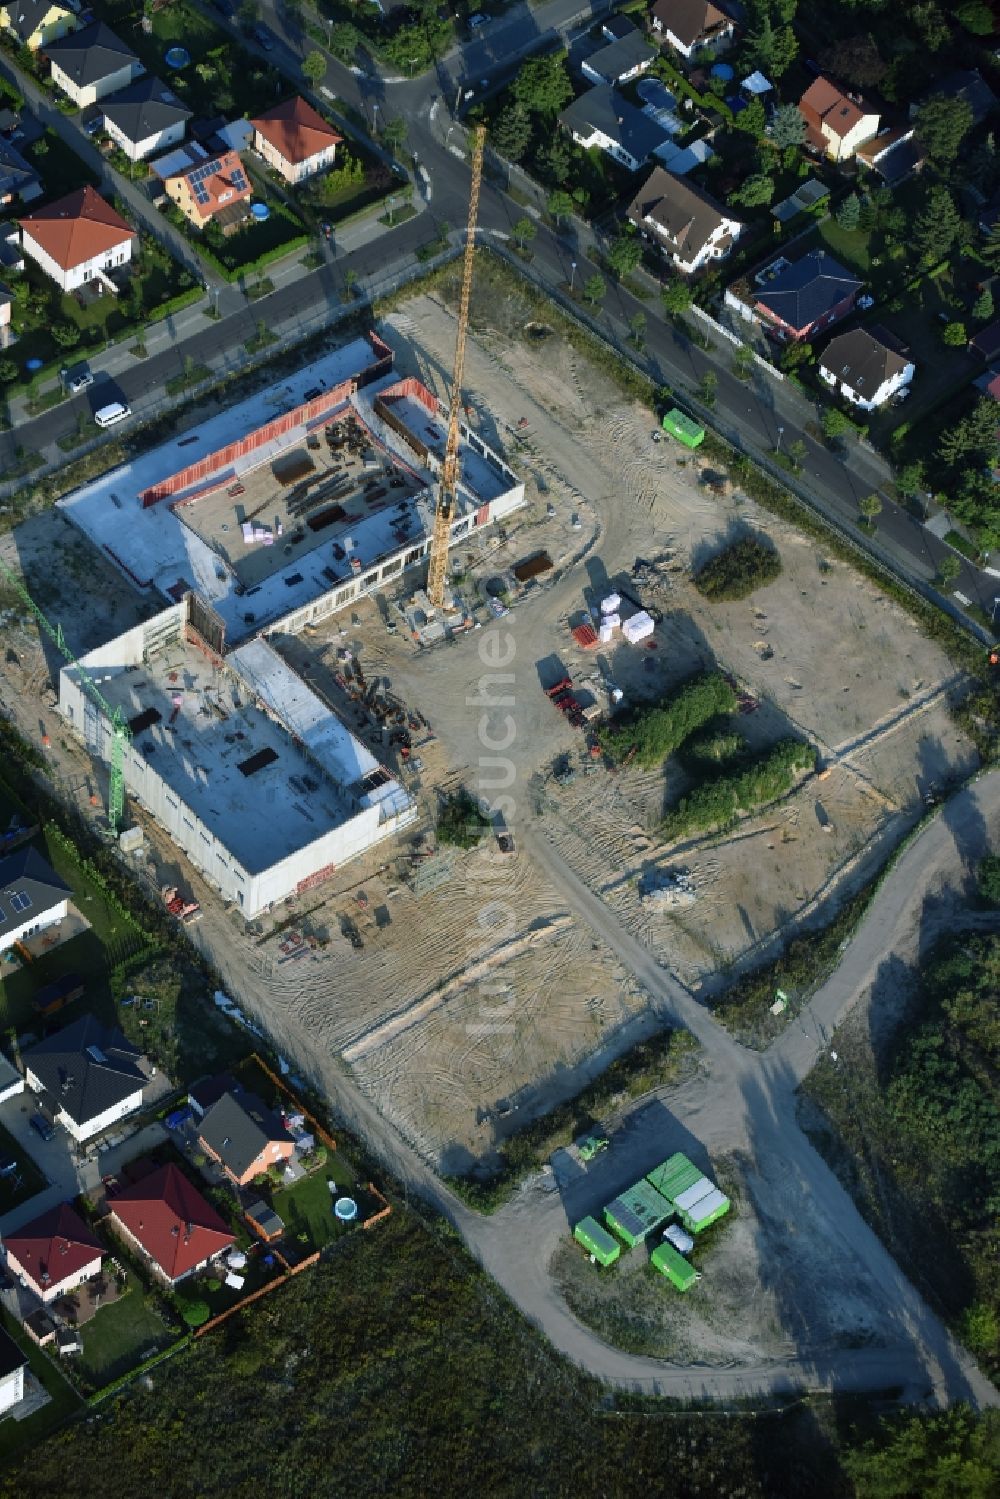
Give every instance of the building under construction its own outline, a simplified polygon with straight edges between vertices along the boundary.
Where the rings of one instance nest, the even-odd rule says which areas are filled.
[[[65,513],[140,591],[161,599],[162,612],[61,670],[60,710],[97,758],[106,762],[208,880],[249,918],[323,880],[333,869],[409,824],[417,814],[409,794],[268,644],[270,633],[294,633],[427,566],[434,530],[437,484],[445,451],[448,414],[421,381],[394,376],[392,350],[372,332],[287,380],[108,474],[60,503]],[[456,496],[449,518],[452,541],[505,516],[524,503],[524,488],[502,458],[462,423]]]

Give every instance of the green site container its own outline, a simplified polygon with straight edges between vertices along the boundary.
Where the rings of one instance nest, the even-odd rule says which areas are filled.
[[[694,1268],[674,1246],[666,1240],[656,1248],[651,1256],[651,1263],[657,1271],[667,1277],[678,1291],[687,1291],[699,1278]]]
[[[683,1153],[677,1152],[647,1174],[646,1180],[669,1201],[673,1203],[677,1196],[689,1188],[702,1177],[702,1173]]]
[[[574,1229],[574,1237],[597,1261],[602,1266],[610,1266],[621,1254],[621,1245],[592,1217],[588,1216],[579,1222]]]
[[[644,1240],[650,1232],[663,1224],[672,1214],[671,1204],[645,1180],[641,1180],[604,1208],[605,1220],[630,1248]]]
[[[705,440],[705,430],[699,424],[675,407],[668,411],[664,416],[662,422],[662,428],[691,450],[697,447]]]
[[[695,1205],[691,1212],[680,1212],[679,1217],[686,1228],[693,1234],[699,1234],[728,1213],[731,1204],[729,1199],[720,1190],[715,1189]]]

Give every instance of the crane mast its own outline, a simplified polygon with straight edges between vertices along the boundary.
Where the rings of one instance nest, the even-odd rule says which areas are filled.
[[[443,608],[445,600],[445,583],[451,526],[456,506],[458,473],[459,423],[475,251],[475,237],[481,181],[486,126],[479,124],[474,131],[469,209],[450,404],[447,438],[435,513],[429,563],[427,589],[430,601],[435,608]]]

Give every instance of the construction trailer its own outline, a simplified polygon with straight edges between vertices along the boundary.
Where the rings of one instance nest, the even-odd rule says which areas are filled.
[[[628,1247],[632,1247],[644,1241],[649,1234],[666,1222],[673,1212],[670,1203],[645,1180],[641,1180],[604,1208],[604,1217],[607,1224],[621,1237]]]
[[[699,1274],[671,1243],[664,1241],[653,1251],[650,1262],[657,1271],[668,1279],[675,1288],[682,1292],[689,1290],[700,1278]]]
[[[680,1220],[691,1233],[698,1235],[724,1216],[730,1209],[730,1199],[718,1189],[713,1187],[711,1191],[700,1199],[691,1210],[679,1212]]]
[[[646,1180],[673,1204],[679,1194],[692,1186],[701,1179],[703,1174],[683,1153],[677,1152],[647,1173]]]
[[[706,434],[703,427],[675,407],[670,409],[662,419],[662,428],[689,449],[695,449],[703,443]]]
[[[686,1229],[695,1234],[700,1233],[728,1212],[731,1201],[685,1155],[677,1152],[647,1174],[646,1180],[666,1198]]]
[[[619,1258],[621,1251],[621,1244],[592,1217],[588,1216],[579,1222],[574,1229],[574,1237],[601,1266],[606,1267],[612,1264]]]

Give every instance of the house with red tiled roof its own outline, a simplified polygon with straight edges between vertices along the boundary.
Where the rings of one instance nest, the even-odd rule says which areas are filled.
[[[166,193],[190,222],[201,230],[214,221],[225,235],[235,232],[248,218],[252,187],[239,156],[234,150],[227,150],[222,155],[211,157],[195,146],[177,153],[177,168],[163,178]]]
[[[250,121],[254,129],[253,145],[255,150],[290,183],[298,183],[334,165],[336,150],[343,138],[316,110],[300,97],[296,96],[280,103]]]
[[[853,157],[859,146],[877,135],[881,118],[860,96],[845,93],[823,75],[816,77],[800,99],[798,107],[806,123],[805,144],[815,151],[823,153],[835,161],[842,161]]]
[[[51,1302],[71,1291],[80,1284],[100,1273],[105,1248],[69,1204],[62,1203],[3,1238],[7,1268],[11,1275],[19,1277],[45,1303]]]
[[[93,281],[101,282],[107,291],[118,292],[107,272],[130,263],[137,240],[134,229],[89,184],[19,220],[22,248],[65,292],[71,292]]]
[[[173,1286],[210,1263],[234,1245],[235,1237],[218,1213],[176,1165],[167,1164],[109,1198],[110,1224],[123,1238],[127,1244],[146,1259],[157,1277]]]

